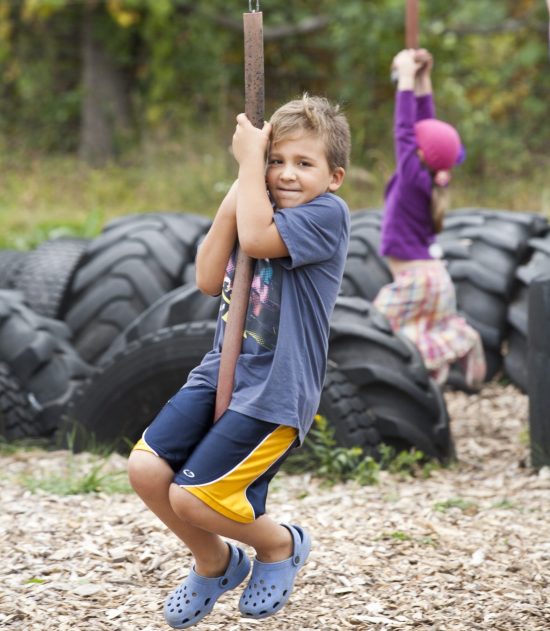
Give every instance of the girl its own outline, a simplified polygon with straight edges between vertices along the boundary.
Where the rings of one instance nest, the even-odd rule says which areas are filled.
[[[426,366],[438,383],[443,384],[447,379],[450,365],[458,361],[468,387],[478,389],[482,384],[486,371],[484,354],[479,334],[457,313],[454,286],[443,261],[437,259],[435,236],[441,229],[444,214],[448,206],[448,188],[452,167],[463,160],[464,154],[459,135],[453,127],[435,118],[431,80],[432,58],[427,50],[402,50],[393,60],[393,67],[398,74],[394,128],[397,168],[385,189],[385,213],[382,227],[381,254],[386,256],[394,281],[381,289],[373,304],[388,318],[393,329],[409,337],[420,350]]]

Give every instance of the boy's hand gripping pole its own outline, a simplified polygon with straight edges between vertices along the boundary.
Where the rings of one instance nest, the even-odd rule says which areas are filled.
[[[418,49],[419,45],[419,0],[406,0],[405,31],[405,46],[408,50],[409,48]],[[393,70],[391,74],[391,79],[394,84],[398,82],[398,74],[396,70]]]
[[[253,259],[238,249],[228,316],[225,329],[219,370],[214,417],[214,422],[218,421],[228,407],[232,397],[236,364],[241,351],[245,323],[253,272]],[[259,0],[256,0],[256,9],[252,10],[252,1],[249,0],[249,12],[243,14],[244,38],[245,113],[254,126],[262,129],[264,122],[264,62],[263,39],[263,14],[259,10]]]

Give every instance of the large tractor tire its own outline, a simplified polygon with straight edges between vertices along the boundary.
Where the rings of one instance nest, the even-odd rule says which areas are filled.
[[[0,289],[14,289],[16,285],[17,276],[19,272],[20,268],[28,254],[27,252],[12,250],[0,250]]]
[[[369,302],[356,297],[340,297],[337,302],[331,323],[329,358],[332,363],[355,387],[363,403],[365,418],[362,426],[355,423],[352,427],[348,427],[345,420],[333,420],[345,424],[336,430],[343,444],[349,446],[373,439],[373,431],[378,432],[378,442],[383,442],[399,450],[414,447],[430,457],[445,461],[454,458],[454,449],[446,406],[439,387],[430,377],[415,346],[405,337],[394,333],[385,317],[371,306]]]
[[[350,233],[350,241],[340,293],[345,296],[356,296],[373,301],[381,287],[392,281],[391,273],[383,257],[379,255],[381,221],[382,217],[381,212],[376,210],[365,210],[352,212],[352,217]]]
[[[502,344],[508,333],[507,315],[509,302],[516,283],[516,270],[528,254],[529,240],[546,229],[548,223],[542,216],[531,213],[517,213],[506,211],[478,209],[459,209],[448,214],[444,222],[444,227],[437,240],[448,263],[449,272],[455,286],[457,298],[457,308],[474,328],[479,332],[483,342],[487,361],[486,381],[492,379],[502,367]]]
[[[92,374],[93,369],[80,358],[70,343],[70,330],[63,322],[38,315],[24,304],[20,292],[0,291],[0,362],[7,364],[13,376],[21,385],[28,396],[32,406],[36,411],[32,433],[36,436],[46,437],[51,435],[58,425],[61,412],[70,399],[76,387]]]
[[[117,337],[104,355],[98,361],[98,365],[109,361],[131,343],[161,329],[171,327],[188,322],[212,320],[216,320],[219,311],[220,297],[212,297],[201,292],[194,283],[178,287],[160,298],[130,324],[122,334]]]
[[[26,304],[39,314],[51,318],[58,318],[60,314],[73,277],[79,264],[82,259],[89,244],[89,240],[76,238],[60,238],[46,241],[27,254],[19,269],[14,287],[24,294]]]
[[[29,437],[35,437],[41,434],[41,428],[35,425],[37,410],[33,408],[30,400],[22,385],[12,372],[10,368],[6,363],[0,362],[0,438],[7,442]]]
[[[132,342],[105,364],[100,367],[92,378],[79,389],[67,407],[57,441],[64,445],[71,444],[76,451],[84,450],[96,445],[104,445],[124,453],[128,451],[167,401],[185,382],[190,371],[201,362],[202,358],[212,347],[215,329],[215,321],[184,324],[156,331]]]
[[[330,363],[320,408],[334,427],[337,439],[342,446],[362,446],[367,453],[376,455],[376,446],[383,442],[398,449],[415,447],[429,456],[444,460],[452,457],[453,451],[448,425],[448,417],[440,392],[430,379],[414,346],[392,334],[389,326],[379,314],[371,317],[379,325],[365,326],[363,312],[354,304],[351,310],[338,305],[331,333]],[[124,452],[135,442],[163,405],[184,384],[189,372],[212,346],[216,322],[212,321],[182,324],[154,331],[131,341],[99,368],[94,376],[80,388],[68,406],[62,436],[76,436],[74,447],[79,450],[99,443]],[[364,310],[365,300],[343,298],[338,301],[360,301]]]
[[[140,314],[162,296],[181,284],[186,266],[194,260],[197,242],[209,225],[209,220],[194,215],[174,213],[150,213],[120,218],[108,224],[100,236],[91,243],[74,278],[62,316],[73,332],[73,342],[77,350],[86,361],[94,364],[103,355],[117,336]]]
[[[363,450],[364,454],[378,459],[380,455],[379,449],[383,439],[379,430],[377,416],[365,408],[365,404],[357,386],[341,371],[337,367],[335,363],[329,360],[326,376],[319,407],[319,413],[327,419],[329,426],[334,432],[334,436],[338,445],[346,447],[360,446]]]

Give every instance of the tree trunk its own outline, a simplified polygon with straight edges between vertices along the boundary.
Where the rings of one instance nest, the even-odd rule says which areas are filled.
[[[116,135],[129,131],[131,127],[131,109],[129,95],[123,73],[116,63],[105,49],[95,30],[95,17],[97,13],[92,5],[84,6],[82,28],[82,77],[81,81],[83,92],[81,108],[81,119],[79,149],[79,158],[94,166],[102,166],[115,157]]]

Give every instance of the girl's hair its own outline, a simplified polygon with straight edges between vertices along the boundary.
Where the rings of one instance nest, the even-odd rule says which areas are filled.
[[[450,194],[447,186],[441,186],[436,183],[436,181],[433,181],[431,200],[431,211],[434,230],[436,234],[442,231],[444,216],[450,206]]]
[[[313,97],[304,92],[303,98],[290,101],[277,109],[272,116],[270,122],[272,126],[271,142],[276,143],[298,132],[308,132],[319,136],[324,143],[326,150],[326,156],[330,170],[334,171],[338,167],[347,168],[349,163],[351,144],[351,137],[349,125],[345,116],[340,110],[340,106],[330,103],[325,97]]]

